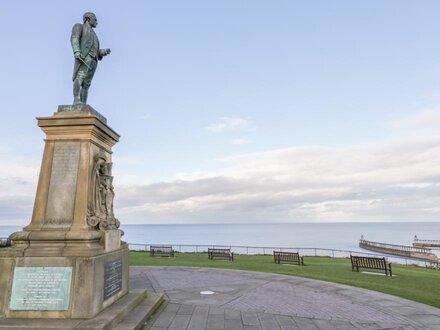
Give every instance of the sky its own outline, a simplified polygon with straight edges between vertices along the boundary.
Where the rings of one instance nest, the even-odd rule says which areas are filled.
[[[82,21],[83,12],[93,11],[98,19],[97,33],[102,48],[110,48],[113,52],[100,62],[90,89],[88,103],[107,118],[109,126],[121,135],[120,141],[113,149],[115,200],[115,215],[124,224],[163,224],[206,223],[439,221],[440,208],[440,2],[435,0],[304,1],[284,0],[221,0],[111,1],[107,0],[31,1],[0,1],[1,54],[0,63],[3,79],[1,83],[0,158],[0,225],[25,225],[30,222],[44,143],[44,134],[36,124],[36,117],[51,116],[60,104],[71,104],[73,59],[70,36],[73,25]]]

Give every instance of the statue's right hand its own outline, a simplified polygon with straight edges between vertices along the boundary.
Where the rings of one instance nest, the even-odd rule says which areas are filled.
[[[75,58],[79,60],[81,60],[82,59],[81,52],[75,52],[74,55]]]

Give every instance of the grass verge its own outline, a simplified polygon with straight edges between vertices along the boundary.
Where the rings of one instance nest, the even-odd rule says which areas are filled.
[[[434,306],[440,308],[440,272],[435,270],[412,266],[392,265],[393,277],[381,276],[352,272],[350,260],[343,258],[315,257],[304,257],[305,266],[294,266],[274,264],[272,256],[252,255],[234,255],[234,262],[219,260],[208,260],[207,253],[176,253],[174,258],[161,257],[153,258],[146,252],[129,251],[129,265],[134,266],[146,265],[153,266],[182,266],[201,267],[233,269],[273,273],[303,277],[337,283],[364,288],[385,293]]]

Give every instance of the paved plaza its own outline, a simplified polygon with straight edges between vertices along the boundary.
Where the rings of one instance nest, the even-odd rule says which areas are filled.
[[[241,329],[245,330],[258,329],[271,330],[284,329],[440,329],[440,309],[381,293],[353,287],[297,277],[263,273],[221,269],[181,267],[164,267],[141,266],[130,268],[130,284],[133,289],[144,288],[154,292],[164,292],[167,297],[167,304],[145,325],[144,329],[158,330],[171,329],[181,330],[188,329]],[[376,276],[365,274],[358,274],[362,276]]]

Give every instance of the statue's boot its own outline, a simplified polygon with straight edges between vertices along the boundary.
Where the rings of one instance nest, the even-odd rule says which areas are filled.
[[[77,79],[75,79],[73,85],[73,93],[74,99],[73,104],[79,104],[83,103],[81,101],[80,95],[81,87],[80,81]]]
[[[88,89],[82,88],[80,92],[80,102],[85,104],[87,103],[88,93]]]
[[[82,104],[83,103],[79,97],[75,97],[74,100],[73,104]]]

